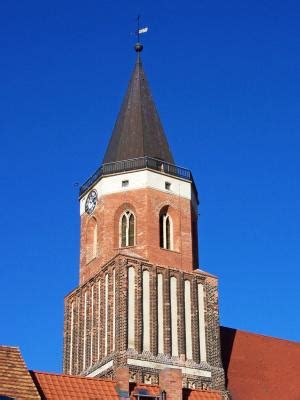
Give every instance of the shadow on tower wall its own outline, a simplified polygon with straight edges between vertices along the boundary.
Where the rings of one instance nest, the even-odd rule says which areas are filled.
[[[235,338],[236,333],[236,329],[229,328],[221,326],[220,327],[220,334],[221,350],[221,354],[222,362],[225,373],[225,380],[226,388],[228,385],[228,378],[227,374],[232,352],[232,350]]]

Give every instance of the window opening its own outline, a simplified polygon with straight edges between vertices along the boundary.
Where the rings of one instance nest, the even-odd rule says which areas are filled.
[[[122,215],[121,220],[121,247],[123,247],[134,246],[135,232],[135,219],[134,215],[131,211],[127,211]]]
[[[165,213],[160,216],[160,247],[170,250],[172,249],[172,222],[170,216]]]
[[[167,190],[171,190],[171,183],[169,182],[165,182],[165,189]]]

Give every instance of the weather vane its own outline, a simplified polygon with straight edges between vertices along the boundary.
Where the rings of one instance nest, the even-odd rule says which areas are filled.
[[[141,17],[142,16],[138,15],[137,20],[137,29],[135,33],[135,36],[136,34],[138,40],[137,41],[136,46],[135,44],[135,49],[137,52],[141,52],[143,50],[143,46],[140,42],[140,35],[147,32],[148,31],[148,27],[146,27],[140,28],[140,19]]]

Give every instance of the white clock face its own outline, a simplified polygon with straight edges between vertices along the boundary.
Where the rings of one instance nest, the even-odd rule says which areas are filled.
[[[97,192],[96,190],[92,190],[89,194],[86,200],[85,206],[85,210],[87,214],[91,214],[94,210],[96,206],[97,202]]]

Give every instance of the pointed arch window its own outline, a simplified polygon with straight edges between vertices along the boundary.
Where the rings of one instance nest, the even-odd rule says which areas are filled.
[[[167,212],[162,212],[160,216],[160,247],[165,249],[172,250],[173,248],[173,227],[172,220],[170,216]]]
[[[135,216],[129,209],[122,214],[120,223],[121,227],[120,242],[121,247],[123,247],[134,246],[135,242]]]

